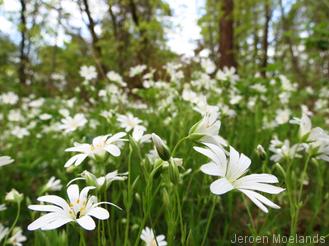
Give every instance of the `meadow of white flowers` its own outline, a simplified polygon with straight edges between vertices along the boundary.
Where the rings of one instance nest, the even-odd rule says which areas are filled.
[[[109,71],[107,85],[101,89],[97,85],[97,73],[94,66],[83,66],[80,71],[82,86],[75,89],[75,96],[69,97],[64,93],[62,97],[48,98],[38,97],[34,95],[20,96],[12,91],[1,92],[0,97],[0,183],[0,242],[4,245],[143,245],[151,246],[178,245],[231,245],[232,235],[270,235],[274,233],[293,237],[305,235],[328,237],[329,223],[329,185],[328,174],[329,150],[329,87],[315,88],[302,88],[283,75],[274,73],[267,80],[256,75],[241,79],[233,68],[225,68],[214,75],[208,60],[204,60],[191,78],[186,78],[183,71],[183,65],[171,63],[166,65],[166,81],[156,80],[155,71],[142,65],[131,68],[127,75],[143,81],[143,88],[129,88],[121,75],[113,71]],[[82,98],[81,93],[88,96]]]

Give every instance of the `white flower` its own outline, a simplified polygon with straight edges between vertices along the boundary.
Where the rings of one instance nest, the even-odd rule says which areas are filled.
[[[136,65],[138,66],[131,67],[129,72],[129,76],[132,77],[136,76],[136,75],[140,74],[147,68],[146,65]]]
[[[44,104],[45,100],[44,98],[40,98],[38,99],[37,99],[30,101],[28,105],[29,105],[29,107],[35,108],[39,108]]]
[[[108,79],[112,81],[116,82],[120,85],[124,87],[128,86],[127,85],[123,80],[121,76],[122,75],[120,75],[117,73],[113,71],[109,71],[107,74]]]
[[[52,115],[45,113],[43,115],[42,113],[39,117],[39,119],[44,121],[48,120],[52,118]]]
[[[80,68],[80,72],[79,72],[81,77],[85,78],[87,80],[91,80],[97,78],[97,74],[96,69],[94,66],[83,66]]]
[[[272,194],[277,194],[285,190],[284,189],[269,184],[278,183],[278,179],[274,176],[270,174],[253,174],[242,177],[248,170],[251,163],[251,160],[243,154],[239,154],[234,148],[230,146],[229,161],[227,159],[223,149],[217,145],[211,144],[205,144],[207,148],[194,147],[195,150],[208,157],[211,161],[208,163],[201,166],[201,171],[206,174],[221,177],[212,183],[210,187],[211,192],[217,195],[221,195],[235,189],[239,190],[252,200],[261,210],[267,213],[268,211],[265,205],[277,209],[280,207],[262,195],[254,191],[264,192]]]
[[[8,242],[14,246],[20,246],[24,245],[21,243],[24,242],[27,240],[26,235],[25,237],[22,233],[22,229],[18,227],[15,227],[12,232],[12,236],[8,239]]]
[[[0,223],[0,242],[5,238],[9,231],[9,228],[2,226],[4,225]]]
[[[72,117],[71,116],[67,116],[61,120],[59,127],[60,130],[64,130],[66,134],[67,133],[72,132],[80,128],[84,127],[87,122],[87,120],[83,114],[79,113],[80,114],[77,114]]]
[[[104,186],[107,188],[113,181],[123,181],[127,179],[127,174],[129,173],[118,173],[118,171],[116,170],[105,175],[97,178],[95,175],[90,172],[86,170],[81,173],[81,177],[76,178],[70,181],[69,184],[77,180],[81,180],[82,179],[86,181],[87,185],[94,186],[97,188],[100,188]]]
[[[283,75],[279,75],[279,78],[281,82],[283,90],[290,91],[295,91],[297,88],[297,84],[294,84],[289,81],[287,77]]]
[[[329,134],[325,132],[322,128],[317,127],[312,129],[308,138],[309,141],[311,142],[310,145],[312,149],[312,150],[316,150],[316,158],[329,162]]]
[[[17,190],[13,188],[11,191],[6,194],[5,199],[6,201],[11,202],[21,202],[23,199],[23,194],[18,192]]]
[[[153,230],[148,227],[145,227],[142,231],[140,238],[144,241],[146,246],[166,246],[167,244],[167,242],[165,240],[165,236],[163,235],[159,235],[155,237]]]
[[[184,88],[184,90],[182,92],[182,96],[183,100],[188,101],[192,103],[197,103],[198,99],[197,95],[194,91],[189,88]]]
[[[76,146],[66,149],[65,151],[70,152],[80,152],[80,154],[78,154],[72,157],[65,163],[65,167],[68,167],[74,164],[76,166],[80,165],[89,155],[89,157],[93,157],[96,155],[104,155],[106,151],[107,152],[112,155],[116,157],[120,155],[121,152],[119,148],[116,144],[120,143],[121,142],[125,140],[121,138],[127,134],[123,132],[120,132],[113,135],[114,136],[107,135],[95,137],[92,142],[92,144],[81,144],[77,143],[73,144]]]
[[[45,192],[50,191],[57,191],[62,189],[62,185],[60,180],[55,178],[53,175],[49,180],[44,187],[44,190]]]
[[[224,67],[223,70],[218,70],[217,75],[216,73],[216,78],[219,80],[227,80],[233,83],[234,84],[238,79],[239,81],[239,77],[236,73],[236,69],[234,67],[228,68],[229,67]]]
[[[143,127],[141,124],[142,122],[143,121],[136,117],[135,117],[130,113],[125,114],[127,115],[118,115],[117,119],[119,122],[121,128],[125,128],[125,131],[128,132],[132,130],[133,129],[138,126]]]
[[[8,116],[8,120],[14,122],[20,122],[24,120],[24,118],[22,114],[19,110],[10,110]]]
[[[19,99],[19,98],[16,94],[12,92],[7,92],[9,93],[4,93],[0,95],[0,102],[4,104],[13,105],[17,103]]]
[[[263,84],[257,83],[252,85],[251,84],[250,88],[258,92],[264,94],[262,93],[266,93],[267,89],[266,88]]]
[[[207,102],[207,101],[206,97],[202,95],[202,96],[197,97],[197,100],[195,104],[196,104],[194,108],[193,109],[198,112],[202,115],[209,114],[218,113],[219,111],[219,107],[217,106],[209,105]]]
[[[135,141],[139,143],[145,143],[150,142],[151,136],[151,134],[145,134],[144,136],[145,128],[141,126],[136,126],[133,131],[132,136]]]
[[[218,113],[211,113],[204,115],[204,117],[190,129],[190,133],[189,133],[192,137],[201,142],[220,144],[221,145],[226,146],[226,140],[222,138],[222,137],[218,135],[221,125],[220,119],[219,121],[218,118]]]
[[[20,139],[24,138],[25,136],[29,136],[30,134],[30,133],[26,128],[22,128],[18,126],[16,126],[11,130],[11,134],[16,137]]]
[[[308,147],[307,150],[314,151],[313,153],[317,159],[321,159],[325,161],[329,162],[329,134],[327,133],[321,128],[320,127],[312,128],[312,123],[310,119],[307,115],[307,114],[303,112],[302,117],[301,119],[295,118],[293,122],[294,123],[299,123],[299,132],[300,136],[302,139],[306,137],[305,141],[305,145],[309,146]]]
[[[280,125],[280,124],[284,124],[288,122],[290,117],[290,110],[288,109],[279,109],[276,111],[276,115],[275,122]]]
[[[212,73],[216,70],[216,66],[213,61],[212,61],[208,58],[203,59],[201,61],[201,65],[203,69],[207,74],[211,74]]]
[[[0,156],[0,167],[3,166],[8,165],[14,162],[14,161],[11,157],[7,156]]]
[[[68,223],[73,221],[77,223],[86,230],[91,230],[95,229],[96,225],[92,217],[102,220],[105,220],[109,218],[109,212],[105,209],[98,206],[102,204],[116,205],[108,202],[97,202],[97,198],[94,196],[88,196],[88,191],[96,187],[88,186],[84,188],[79,193],[79,186],[74,184],[69,186],[67,189],[67,194],[70,202],[67,202],[61,197],[54,195],[50,195],[42,196],[37,199],[40,202],[50,203],[52,205],[46,205],[42,204],[38,205],[30,205],[28,208],[35,211],[48,212],[33,222],[28,226],[28,230],[35,230],[39,229],[44,230],[50,230],[58,228]]]
[[[0,204],[0,211],[3,211],[7,209],[6,205],[4,204]],[[1,241],[1,240],[0,239],[0,241]]]
[[[300,123],[300,136],[303,137],[311,132],[312,128],[312,124],[310,119],[307,115],[303,113]]]
[[[282,159],[287,158],[292,159],[300,156],[296,154],[301,148],[303,146],[296,144],[290,147],[290,143],[288,139],[284,140],[284,142],[282,142],[276,138],[275,138],[271,140],[271,141],[269,149],[273,154],[269,159],[275,162],[280,162]]]

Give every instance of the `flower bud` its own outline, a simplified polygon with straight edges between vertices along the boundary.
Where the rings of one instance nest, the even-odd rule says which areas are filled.
[[[168,193],[167,189],[164,188],[162,191],[162,196],[163,204],[165,207],[169,206],[170,202],[169,194]]]
[[[168,147],[162,140],[159,136],[153,133],[152,134],[152,140],[153,142],[157,152],[159,156],[162,160],[167,161],[169,160],[171,156],[170,151]]]
[[[12,189],[11,191],[6,194],[5,199],[6,201],[11,202],[15,202],[20,203],[23,199],[23,194],[18,192],[16,189]]]
[[[82,172],[81,175],[86,181],[87,185],[97,187],[102,186],[102,184],[101,179],[98,184],[97,179],[95,175],[90,172],[86,170]],[[103,183],[104,184],[105,182],[105,178]]]
[[[178,184],[179,182],[179,171],[177,166],[172,160],[169,165],[169,175],[170,179],[173,184]]]
[[[262,145],[258,144],[260,145],[257,145],[256,150],[256,152],[259,158],[264,159],[265,159],[266,155],[266,152]]]

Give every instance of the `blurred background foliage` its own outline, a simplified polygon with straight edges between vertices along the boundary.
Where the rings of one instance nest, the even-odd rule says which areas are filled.
[[[140,87],[141,83],[135,78],[134,80],[127,78],[128,68],[140,64],[146,64],[149,70],[156,69],[160,80],[164,64],[170,61],[177,60],[182,56],[175,53],[168,46],[166,30],[171,28],[167,18],[172,15],[170,1],[154,0],[101,0],[101,6],[96,6],[106,9],[105,14],[99,16],[94,13],[96,1],[74,0],[69,4],[75,4],[80,13],[67,12],[67,0],[16,0],[20,8],[15,11],[1,11],[0,14],[10,20],[17,29],[17,34],[12,37],[0,31],[0,90],[11,89],[26,93],[40,93],[44,95],[57,95],[56,85],[57,81],[53,74],[62,74],[66,81],[66,92],[70,93],[80,83],[79,68],[83,65],[96,65],[100,84],[106,82],[106,73],[111,70],[122,74],[131,87]],[[277,71],[284,74],[304,86],[312,86],[314,82],[327,83],[329,76],[329,2],[325,0],[314,1],[302,0],[201,0],[201,8],[198,12],[200,16],[198,23],[201,29],[201,36],[195,47],[194,54],[210,58],[218,67],[235,66],[241,75],[253,77],[258,71],[263,77]],[[70,18],[81,14],[82,25],[78,28],[70,23]],[[67,36],[63,44],[58,44],[59,36]],[[186,67],[187,79],[194,67]],[[38,87],[28,86],[32,83],[42,85]],[[5,4],[2,0],[0,6]]]

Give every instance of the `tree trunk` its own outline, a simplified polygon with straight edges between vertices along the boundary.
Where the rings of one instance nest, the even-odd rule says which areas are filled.
[[[265,19],[263,35],[262,46],[263,51],[262,51],[261,70],[262,77],[266,78],[266,70],[268,62],[268,40],[269,24],[271,17],[270,3],[269,0],[265,0],[265,6],[264,4],[265,12]]]
[[[28,62],[28,59],[25,52],[26,34],[26,29],[27,31],[26,24],[26,15],[25,17],[26,11],[26,5],[25,0],[20,0],[21,7],[20,18],[20,31],[21,35],[20,50],[20,54],[19,56],[20,60],[19,69],[18,67],[19,80],[21,84],[26,84],[27,80],[26,70],[26,66]]]
[[[234,22],[233,15],[234,5],[233,0],[223,0],[222,3],[222,8],[223,14],[220,20],[220,35],[219,46],[220,60],[219,64],[220,68],[227,67],[236,67],[236,63],[234,55]]]
[[[290,34],[286,34],[290,31],[290,24],[284,13],[284,9],[283,5],[282,0],[279,1],[279,2],[281,13],[282,22],[283,28],[284,33],[283,34],[285,43],[288,45],[288,50],[291,56],[292,68],[295,74],[304,84],[306,83],[306,79],[304,75],[304,74],[300,68],[298,60],[298,58],[295,53],[293,47],[293,42],[290,36]]]
[[[106,67],[102,62],[102,57],[101,59],[102,53],[102,51],[100,46],[99,45],[99,39],[95,31],[95,22],[91,14],[89,5],[88,0],[82,0],[84,6],[84,10],[86,14],[88,19],[88,23],[87,25],[92,38],[92,47],[93,53],[97,67],[99,74],[104,78],[106,78]]]

